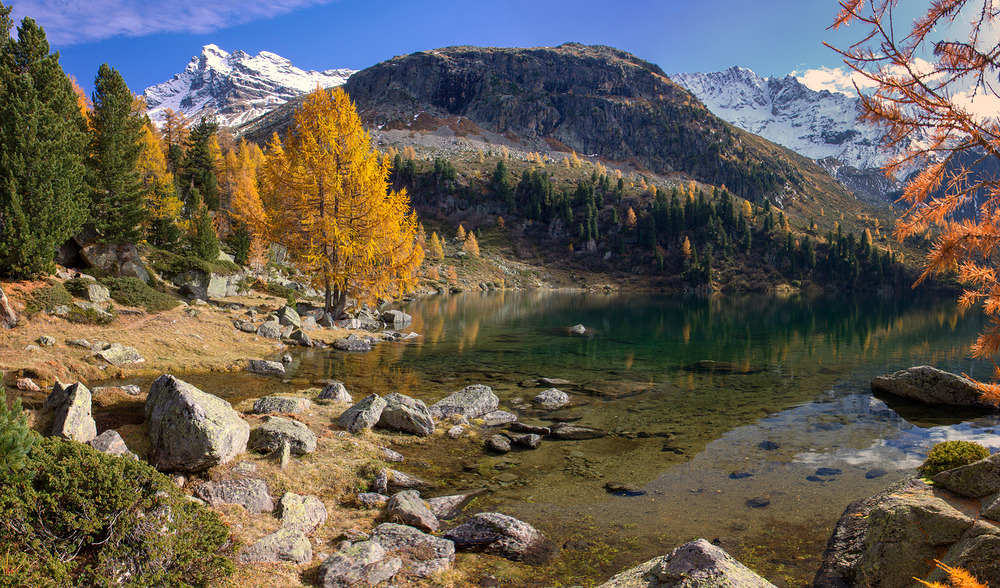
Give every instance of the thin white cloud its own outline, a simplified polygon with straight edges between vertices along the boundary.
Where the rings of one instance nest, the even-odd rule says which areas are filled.
[[[847,71],[843,68],[838,68],[820,67],[822,68],[794,71],[791,75],[795,76],[802,84],[811,89],[817,91],[827,90],[833,93],[841,93],[852,97],[856,96],[855,84],[863,90],[874,88],[874,84],[869,80],[857,72]]]
[[[45,28],[47,38],[54,45],[65,46],[102,40],[115,37],[139,37],[153,34],[179,32],[201,34],[232,26],[285,14],[301,8],[329,3],[335,0],[176,0],[172,2],[157,0],[14,0],[12,16],[17,24],[25,15],[32,18]]]

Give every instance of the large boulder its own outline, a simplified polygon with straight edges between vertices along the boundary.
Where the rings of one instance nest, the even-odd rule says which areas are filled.
[[[294,329],[300,329],[302,325],[300,316],[296,310],[289,306],[284,306],[276,312],[274,316],[282,326],[290,326]]]
[[[174,285],[178,287],[181,294],[197,299],[208,300],[234,296],[238,294],[240,284],[245,276],[239,272],[227,275],[216,273],[209,273],[199,270],[191,270],[175,276],[172,281]]]
[[[251,513],[271,512],[274,508],[274,502],[264,481],[256,478],[238,478],[240,479],[227,480],[216,482],[208,482],[197,487],[194,495],[215,507],[221,504],[236,504],[242,506]]]
[[[94,355],[112,365],[119,366],[142,363],[146,360],[140,355],[136,349],[116,343],[113,343],[106,348],[95,352]]]
[[[564,407],[570,402],[570,398],[568,394],[556,388],[551,388],[539,393],[532,400],[543,408],[552,410]]]
[[[339,381],[332,381],[324,386],[317,398],[319,400],[329,400],[339,402],[353,402],[353,399],[343,383]]]
[[[126,444],[118,432],[114,430],[107,430],[87,443],[92,447],[105,454],[117,456],[128,456],[137,459],[139,457],[129,450]]]
[[[886,393],[930,404],[970,407],[989,409],[996,407],[982,400],[982,393],[973,381],[963,376],[946,372],[930,366],[916,366],[887,375],[874,378],[871,382],[871,390],[876,393]]]
[[[444,559],[450,562],[454,561],[455,551],[455,546],[454,542],[424,533],[412,527],[391,523],[383,523],[374,529],[369,540],[379,545],[388,552],[398,555],[407,559],[424,561],[436,559]]]
[[[1000,452],[989,457],[973,463],[940,472],[933,477],[935,484],[945,488],[958,495],[970,498],[983,498],[1000,492]]]
[[[392,328],[401,328],[412,323],[412,316],[399,310],[388,310],[390,311],[383,312],[381,316],[382,321],[388,326]]]
[[[285,375],[286,371],[284,365],[280,362],[265,360],[260,360],[252,359],[248,361],[247,370],[252,373],[263,375]]]
[[[280,323],[276,320],[268,320],[259,326],[256,332],[258,336],[270,339],[280,339],[282,335],[282,329]]]
[[[673,550],[668,554],[646,562],[619,574],[598,588],[775,588],[773,585],[733,558],[722,549],[713,545],[704,539],[699,539],[685,544]]]
[[[69,386],[64,386],[58,381],[53,385],[53,390],[46,399],[43,407],[54,409],[54,416],[50,431],[51,435],[84,443],[94,440],[97,436],[96,423],[92,416],[92,396],[89,390],[81,383],[75,383]]]
[[[99,269],[108,275],[115,277],[135,277],[145,282],[149,282],[150,276],[143,265],[137,245],[132,244],[90,244],[82,247],[79,253],[85,263],[90,267]]]
[[[434,420],[424,402],[399,393],[391,393],[384,397],[385,404],[377,425],[382,428],[409,433],[422,436],[429,436],[434,432],[435,426]]]
[[[264,453],[271,453],[281,448],[286,441],[292,454],[301,455],[314,452],[317,444],[317,437],[306,425],[298,421],[280,417],[266,416],[262,418],[263,424],[251,431],[247,445],[249,449]]]
[[[386,405],[386,401],[374,393],[352,406],[342,413],[338,420],[338,425],[351,433],[357,433],[371,428],[377,424]]]
[[[815,588],[841,588],[845,586],[864,586],[872,588],[907,588],[914,585],[914,577],[929,582],[944,580],[943,574],[934,564],[934,559],[969,570],[981,583],[1000,586],[1000,566],[995,565],[1000,558],[1000,526],[980,515],[980,501],[957,497],[949,492],[931,487],[922,480],[912,479],[898,484],[873,497],[852,503],[843,514],[829,542],[814,583]]]
[[[490,387],[483,385],[471,385],[441,400],[430,407],[430,412],[433,417],[440,420],[455,415],[463,416],[468,419],[476,418],[496,410],[499,405],[499,400]]]
[[[494,512],[478,514],[465,523],[448,532],[444,536],[454,542],[457,549],[473,549],[514,560],[542,561],[551,556],[554,548],[539,531],[529,524],[509,516]]]
[[[154,382],[146,399],[145,412],[148,423],[151,446],[151,458],[153,466],[163,471],[202,471],[215,465],[227,462],[246,450],[251,428],[227,402],[170,375],[162,375]]]

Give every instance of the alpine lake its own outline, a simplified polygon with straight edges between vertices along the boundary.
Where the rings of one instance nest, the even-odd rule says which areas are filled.
[[[310,388],[316,380],[341,379],[357,401],[370,393],[402,392],[430,404],[470,384],[488,384],[500,398],[500,409],[515,413],[522,422],[544,426],[564,421],[606,431],[606,437],[575,441],[544,440],[538,449],[491,455],[481,448],[488,431],[473,441],[438,435],[416,442],[400,434],[401,469],[437,484],[427,497],[489,487],[469,504],[467,511],[498,511],[531,523],[561,548],[551,561],[537,565],[528,577],[499,563],[484,572],[483,585],[595,585],[618,572],[700,537],[713,541],[779,586],[810,586],[830,534],[847,505],[913,475],[933,443],[964,438],[1000,451],[1000,417],[874,398],[868,384],[873,377],[917,365],[929,365],[975,378],[989,378],[993,364],[971,358],[970,347],[985,323],[981,310],[958,309],[954,295],[788,296],[695,297],[543,291],[503,291],[432,295],[400,307],[414,318],[408,329],[422,336],[409,342],[384,342],[363,355],[316,349],[296,355],[284,381],[245,374],[189,374],[180,377],[230,401]],[[537,383],[542,377],[571,381],[556,387],[570,394],[572,405],[552,412],[538,409],[530,399],[548,387]],[[569,331],[577,323],[587,328],[581,336]],[[612,494],[606,484],[627,489]]]

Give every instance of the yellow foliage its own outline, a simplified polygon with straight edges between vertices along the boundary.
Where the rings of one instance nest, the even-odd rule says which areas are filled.
[[[162,147],[163,140],[158,130],[150,123],[146,123],[140,141],[141,149],[138,164],[145,194],[146,206],[150,212],[150,220],[175,219],[180,215],[183,204],[177,197],[174,185],[174,177],[168,170]]]
[[[373,148],[370,137],[363,127],[354,106],[345,92],[338,88],[330,92],[317,87],[295,112],[295,124],[289,131],[283,153],[275,149],[268,155],[266,174],[280,206],[280,213],[270,217],[272,235],[292,253],[301,269],[313,278],[313,284],[326,290],[326,310],[340,312],[348,294],[365,303],[407,292],[416,282],[416,272],[422,262],[423,250],[416,242],[417,220],[405,191],[390,191],[388,162]]]
[[[463,227],[461,223],[457,230],[456,236],[456,240],[461,241],[465,241],[466,237],[466,232]]]
[[[414,147],[407,145],[403,151],[403,159],[415,160],[417,156]]]
[[[637,222],[637,218],[635,213],[632,207],[629,208],[626,214],[625,224],[628,229],[631,229],[635,227]]]
[[[948,585],[938,582],[928,583],[918,578],[914,578],[918,583],[931,588],[988,588],[987,584],[981,583],[967,571],[958,567],[950,567],[935,559],[937,566],[948,574]]]
[[[454,266],[449,266],[446,272],[446,276],[449,283],[453,285],[457,283],[458,279],[457,272]]]
[[[190,133],[189,129],[191,122],[185,115],[168,108],[163,112],[163,131],[167,148],[172,145],[183,145]]]
[[[431,259],[439,261],[444,259],[444,252],[442,243],[436,232],[433,232],[430,239],[428,252],[429,252]]]
[[[575,151],[573,151],[571,157],[571,159],[572,167],[577,168],[581,167],[582,166],[582,162],[581,160]]]
[[[478,243],[474,233],[471,230],[468,234],[463,246],[464,251],[473,257],[480,258],[480,251]]]
[[[682,244],[682,254],[685,261],[690,260],[692,254],[691,249],[691,244],[688,237],[686,235]]]
[[[745,199],[742,206],[742,210],[743,216],[749,219],[753,216],[753,211],[751,203]]]
[[[502,228],[501,229],[505,228],[505,222],[502,216],[498,216],[496,223],[498,228]]]
[[[269,221],[260,193],[258,181],[259,165],[262,153],[256,145],[248,144],[241,140],[236,150],[227,154],[227,172],[231,177],[231,200],[228,210],[233,221],[246,227],[253,236],[263,239],[270,233]]]

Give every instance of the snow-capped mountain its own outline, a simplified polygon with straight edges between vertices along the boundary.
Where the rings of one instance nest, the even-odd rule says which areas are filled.
[[[241,51],[229,53],[212,44],[204,46],[200,55],[192,58],[185,70],[169,81],[147,88],[144,93],[150,116],[154,121],[161,121],[165,110],[169,108],[194,120],[213,114],[220,125],[233,127],[253,119],[294,98],[309,92],[319,86],[326,88],[342,85],[355,70],[341,69],[321,71],[305,71],[293,66],[289,60],[270,52],[261,52],[255,57]]]
[[[674,74],[669,77],[696,95],[714,114],[737,126],[816,160],[832,157],[847,165],[860,169],[880,167],[888,160],[888,155],[879,151],[880,131],[858,121],[859,101],[843,94],[811,90],[792,76],[764,78],[745,68],[733,67],[723,72]]]
[[[859,100],[843,94],[811,90],[792,76],[763,78],[747,68],[733,67],[723,72],[672,74],[670,78],[696,95],[714,114],[738,127],[763,137],[817,161],[857,196],[882,199],[886,194],[900,189],[899,183],[886,179],[879,168],[889,160],[891,154],[879,149],[881,134],[879,130],[859,121]]]

